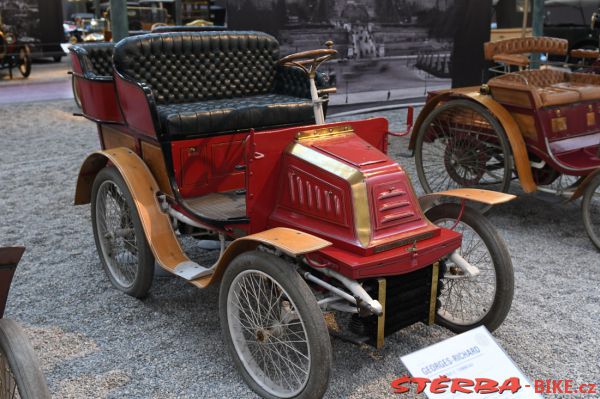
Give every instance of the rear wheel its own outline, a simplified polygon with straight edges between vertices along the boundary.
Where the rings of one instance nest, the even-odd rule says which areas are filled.
[[[443,263],[441,285],[436,322],[452,331],[460,333],[485,324],[490,332],[499,327],[506,317],[510,309],[514,291],[514,275],[511,258],[505,243],[489,220],[476,210],[465,206],[461,213],[461,205],[448,203],[437,206],[427,211],[426,215],[429,220],[439,226],[462,233],[462,244],[458,252],[468,263],[478,269],[479,275],[469,276],[448,258]]]
[[[331,365],[331,346],[327,328],[321,311],[311,290],[292,265],[273,255],[257,251],[242,254],[235,258],[225,271],[221,284],[219,303],[220,320],[226,345],[239,371],[248,385],[261,396],[267,398],[319,398],[323,396],[327,388]]]
[[[134,297],[144,297],[150,289],[154,273],[154,257],[146,239],[142,225],[135,204],[126,184],[117,169],[113,167],[108,167],[101,170],[96,177],[92,189],[91,212],[94,235],[96,246],[106,273],[115,287]]]
[[[600,175],[593,179],[585,190],[582,203],[582,213],[584,225],[587,233],[589,237],[596,247],[600,250]]]
[[[512,177],[512,162],[510,146],[503,128],[493,115],[483,106],[468,100],[452,100],[436,108],[426,117],[417,134],[415,146],[415,160],[418,177],[425,193],[429,193],[464,187],[478,187],[507,193]]]
[[[45,378],[40,368],[38,360],[36,355],[22,328],[15,321],[8,319],[0,319],[0,398],[7,399],[19,398],[28,399],[47,399],[51,398],[46,382]]]

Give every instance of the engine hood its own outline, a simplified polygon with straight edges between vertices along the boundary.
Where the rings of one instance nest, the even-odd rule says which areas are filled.
[[[341,247],[364,254],[373,254],[433,237],[440,234],[440,229],[428,222],[420,208],[408,176],[400,165],[392,160],[388,156],[359,137],[348,126],[335,129],[321,129],[299,133],[297,138],[287,149],[282,161],[281,180],[278,204],[272,217],[276,222],[291,225],[301,223],[303,228],[334,241]]]

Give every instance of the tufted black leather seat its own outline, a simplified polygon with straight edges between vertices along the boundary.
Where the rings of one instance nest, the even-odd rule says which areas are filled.
[[[263,32],[175,32],[137,36],[124,39],[115,46],[114,62],[116,71],[126,79],[149,87],[148,104],[154,104],[160,130],[173,137],[210,135],[217,133],[297,124],[314,123],[308,80],[302,72],[294,68],[275,66],[279,56],[279,45],[275,38]]]
[[[78,57],[83,70],[84,75],[89,78],[99,78],[99,77],[112,79],[113,73],[113,61],[114,43],[89,43],[74,45],[70,47],[70,51],[74,52]]]

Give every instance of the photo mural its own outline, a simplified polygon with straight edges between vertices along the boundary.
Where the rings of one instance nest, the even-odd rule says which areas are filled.
[[[427,90],[446,88],[450,87],[454,27],[449,23],[455,8],[455,0],[225,0],[220,3],[227,7],[229,27],[233,29],[248,29],[266,31],[277,37],[280,42],[282,55],[322,47],[327,40],[332,40],[340,54],[338,59],[323,66],[323,71],[329,73],[339,92],[331,98],[331,104],[362,103],[405,100],[422,97]]]

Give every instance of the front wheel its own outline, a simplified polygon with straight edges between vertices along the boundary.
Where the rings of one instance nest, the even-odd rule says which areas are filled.
[[[258,251],[244,253],[235,258],[225,271],[221,284],[219,300],[219,309],[221,325],[225,342],[237,368],[248,385],[263,398],[321,398],[327,389],[331,365],[331,346],[324,318],[311,290],[292,265],[273,255]]]
[[[493,331],[501,325],[510,310],[514,292],[514,275],[511,258],[505,243],[489,220],[476,210],[465,206],[461,213],[461,204],[446,203],[435,207],[426,212],[427,219],[439,226],[462,233],[462,244],[458,252],[468,263],[478,269],[479,274],[472,277],[465,274],[463,270],[448,259],[443,262],[441,284],[436,322],[454,332],[460,333],[482,325],[486,326],[488,330]]]
[[[585,228],[589,237],[595,246],[600,250],[600,176],[596,176],[590,183],[585,190],[582,202],[582,215]]]
[[[45,378],[40,368],[37,357],[22,328],[15,322],[9,319],[0,319],[0,398],[13,399],[13,398],[32,399],[51,399]]]

